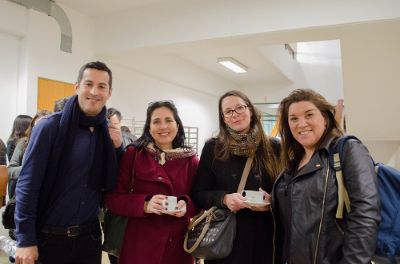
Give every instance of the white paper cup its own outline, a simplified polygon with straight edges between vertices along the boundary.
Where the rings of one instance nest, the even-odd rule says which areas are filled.
[[[246,199],[247,202],[254,203],[264,203],[264,194],[262,191],[248,190],[244,190],[242,194]]]
[[[167,196],[165,200],[163,201],[163,205],[166,209],[166,211],[173,212],[171,211],[176,211],[177,201],[177,197],[175,196]]]

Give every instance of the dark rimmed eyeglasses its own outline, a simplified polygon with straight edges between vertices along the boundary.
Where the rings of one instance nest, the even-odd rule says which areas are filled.
[[[246,105],[239,105],[237,106],[233,109],[223,111],[222,113],[225,118],[228,118],[232,116],[235,111],[238,114],[244,113],[245,112],[247,107],[249,106]]]

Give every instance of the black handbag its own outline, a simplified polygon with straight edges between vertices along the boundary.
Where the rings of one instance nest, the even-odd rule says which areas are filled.
[[[128,217],[118,215],[114,214],[107,210],[104,217],[104,237],[103,250],[109,254],[114,256],[119,257],[123,242],[125,234],[126,227],[128,222]]]
[[[200,258],[210,260],[224,258],[228,256],[231,252],[236,233],[236,215],[227,209],[218,209],[217,207],[213,207],[194,217],[189,225],[188,230],[185,236],[184,246],[184,250],[196,258]]]
[[[236,235],[236,214],[227,209],[225,209],[214,207],[213,207],[197,215],[191,219],[188,229],[185,235],[184,246],[184,250],[189,253],[194,257],[209,260],[225,258],[230,255]],[[239,193],[243,191],[251,166],[254,157],[249,157],[247,160],[238,189]]]
[[[5,229],[15,229],[15,223],[14,218],[16,202],[15,200],[15,196],[13,196],[7,203],[5,207],[5,209],[2,214],[2,223]]]
[[[104,216],[104,226],[103,230],[104,234],[104,241],[102,246],[102,250],[113,256],[119,257],[122,247],[124,239],[126,227],[128,222],[128,217],[119,215],[113,213],[107,209]],[[135,153],[130,180],[128,188],[127,193],[133,193],[134,174],[135,176],[134,170],[136,158],[137,153]]]

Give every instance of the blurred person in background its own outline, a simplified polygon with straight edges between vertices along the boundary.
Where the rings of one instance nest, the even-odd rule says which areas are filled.
[[[0,138],[0,165],[7,165],[7,151],[6,146],[2,140]]]
[[[15,119],[13,123],[12,131],[7,141],[7,156],[8,160],[11,160],[14,150],[17,144],[20,139],[26,137],[26,131],[30,124],[32,119],[32,117],[28,115],[18,115]]]

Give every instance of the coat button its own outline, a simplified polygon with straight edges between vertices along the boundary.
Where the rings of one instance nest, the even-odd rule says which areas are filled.
[[[321,167],[321,163],[320,165],[319,163],[315,165],[317,168]]]

